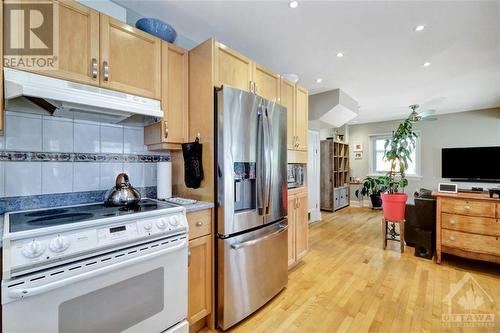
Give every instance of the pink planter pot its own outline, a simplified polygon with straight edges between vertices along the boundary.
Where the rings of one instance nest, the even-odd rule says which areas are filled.
[[[384,218],[387,220],[403,220],[405,217],[405,211],[406,203],[408,195],[404,193],[390,194],[385,193],[382,194],[383,210]]]

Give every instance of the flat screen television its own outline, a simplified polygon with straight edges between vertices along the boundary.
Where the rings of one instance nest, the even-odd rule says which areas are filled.
[[[500,182],[500,146],[492,146],[488,147],[454,148],[442,148],[442,178],[448,178],[454,181],[494,182]]]

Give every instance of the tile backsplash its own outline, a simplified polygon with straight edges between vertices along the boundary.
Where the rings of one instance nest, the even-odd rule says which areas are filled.
[[[154,155],[169,156],[168,152],[160,154],[148,152],[144,144],[144,132],[142,126],[120,125],[56,117],[45,115],[7,111],[5,115],[5,129],[4,136],[0,136],[0,154],[7,156],[8,152],[19,152],[23,156],[39,156],[42,152],[52,156],[62,152],[65,158],[54,160],[50,157],[45,159],[37,158],[26,159],[27,161],[0,160],[0,197],[12,197],[74,192],[106,190],[114,185],[116,174],[123,171],[128,174],[133,187],[147,187],[156,186],[156,163],[151,159],[145,159],[143,155]],[[73,157],[84,153],[87,158],[83,162],[80,156]],[[133,155],[143,156],[142,160]]]

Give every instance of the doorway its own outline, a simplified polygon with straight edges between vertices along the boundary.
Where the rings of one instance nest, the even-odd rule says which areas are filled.
[[[319,131],[313,130],[308,130],[308,161],[307,172],[308,198],[308,204],[310,215],[310,222],[313,222],[321,220],[320,203],[320,135]]]

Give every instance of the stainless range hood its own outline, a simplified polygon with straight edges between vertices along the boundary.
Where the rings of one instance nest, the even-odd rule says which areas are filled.
[[[117,123],[135,115],[163,118],[160,101],[101,88],[67,81],[13,69],[5,68],[4,73],[5,99],[7,100],[24,97],[55,116],[67,117],[72,118],[77,114],[85,115],[86,120],[99,120],[108,122]]]

